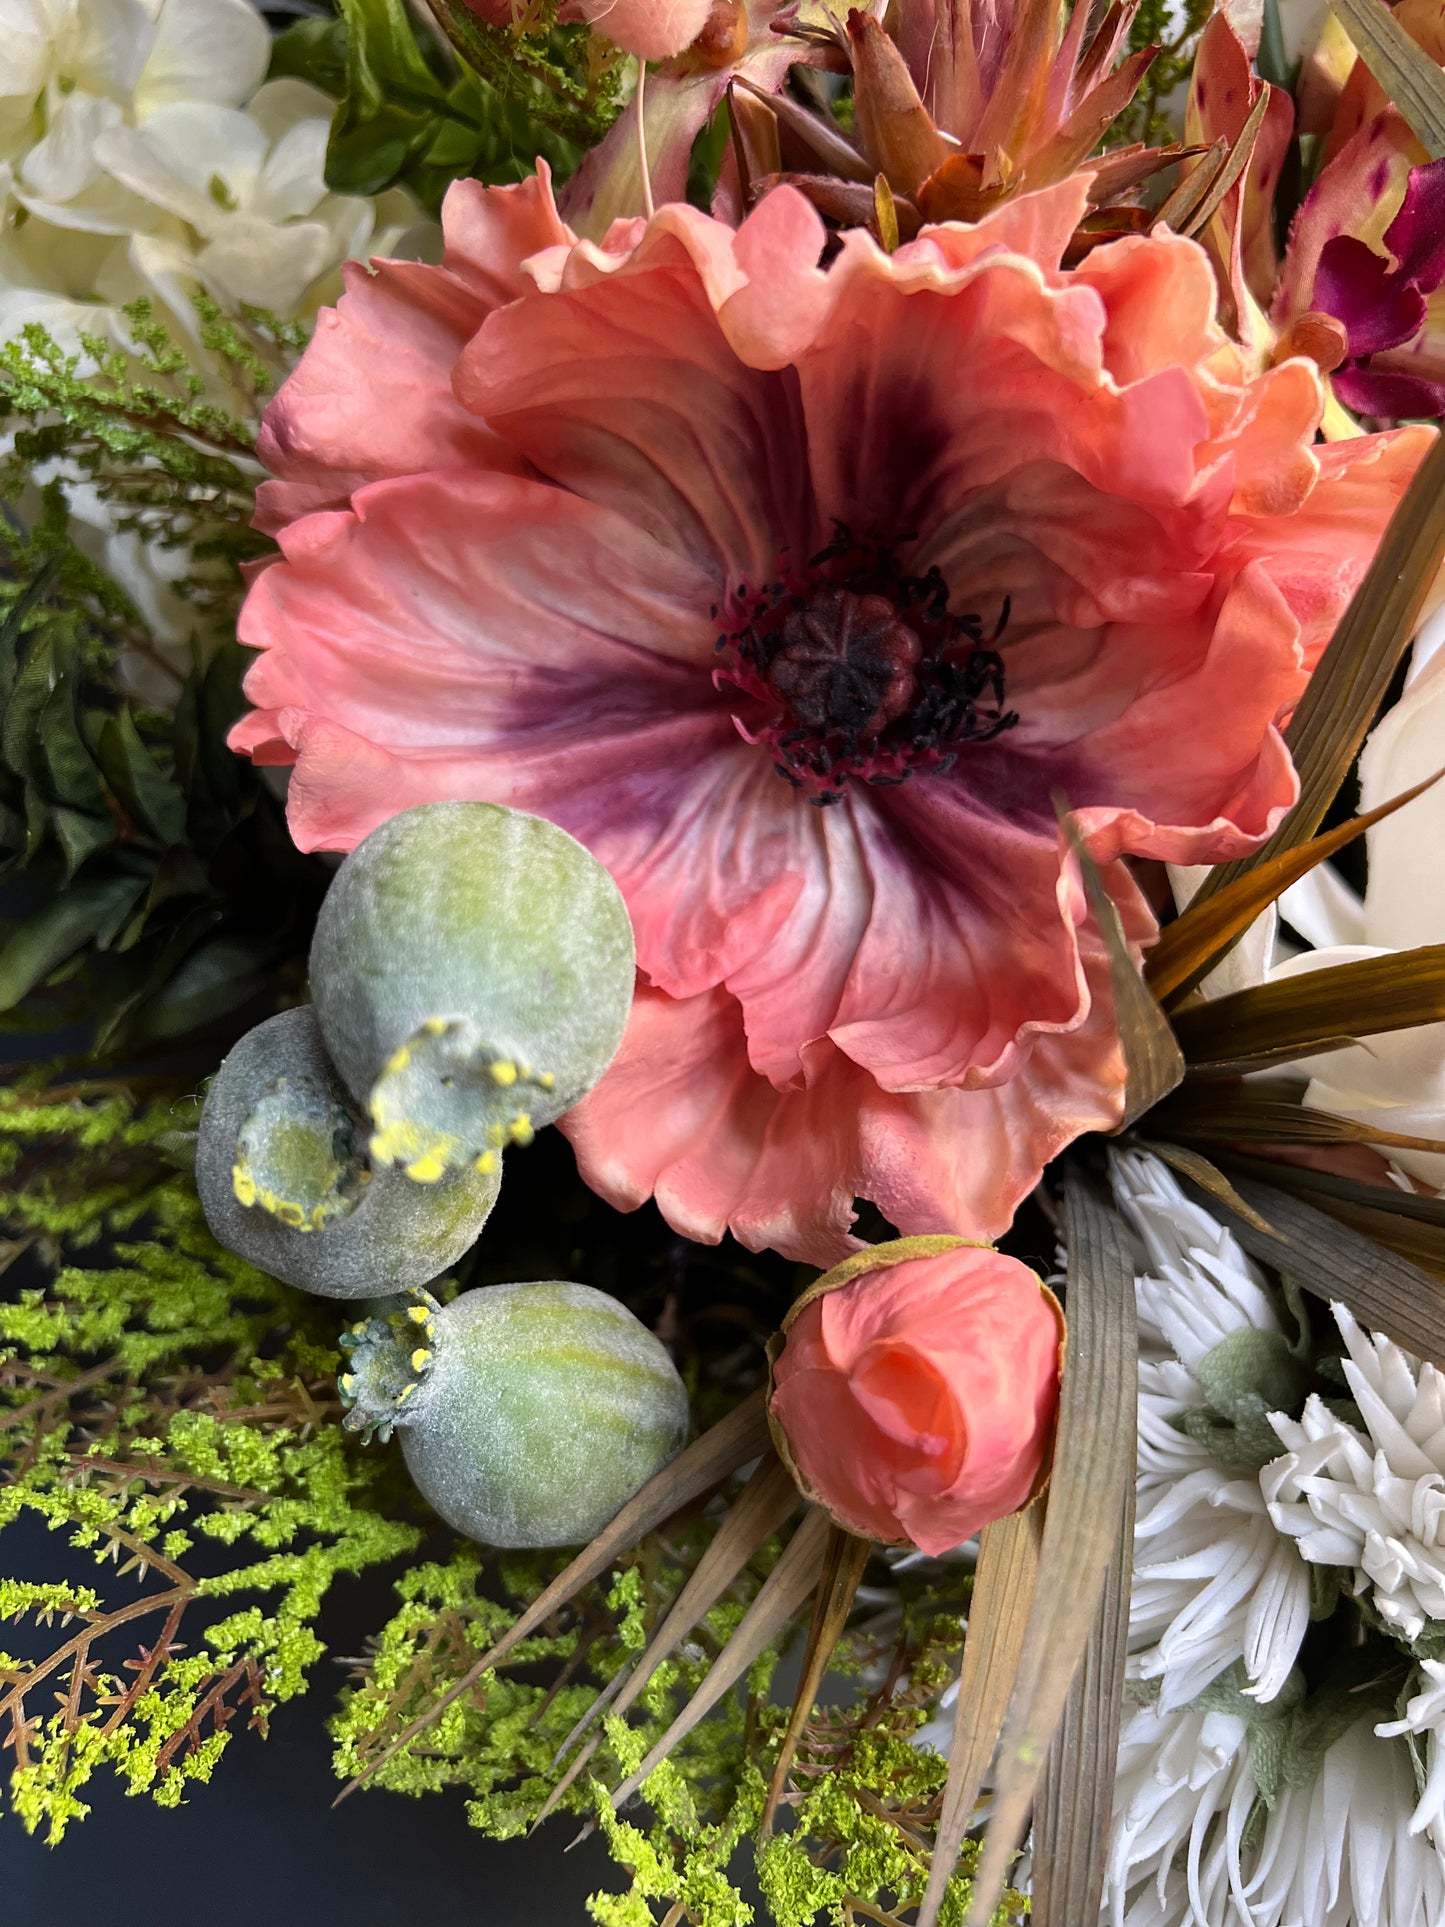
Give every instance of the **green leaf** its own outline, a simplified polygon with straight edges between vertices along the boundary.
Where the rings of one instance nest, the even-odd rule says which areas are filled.
[[[273,39],[268,79],[292,77],[302,80],[339,100],[346,88],[347,30],[344,20],[332,18],[306,18],[295,21]]]
[[[169,846],[181,843],[185,833],[185,798],[176,784],[164,775],[141,740],[129,708],[122,707],[117,714],[106,719],[98,732],[97,749],[101,768],[109,787],[136,825]]]
[[[242,1007],[266,988],[276,959],[274,945],[267,940],[220,934],[196,947],[140,1005],[137,1019],[127,1033],[137,1041],[153,1042],[174,1039],[203,1028]]]
[[[79,678],[74,658],[67,651],[55,664],[54,682],[39,715],[40,746],[49,780],[49,796],[65,806],[101,816],[109,815],[106,793],[96,763],[82,733],[79,710]]]
[[[49,825],[61,848],[65,864],[65,878],[68,882],[88,857],[102,850],[113,846],[116,840],[116,823],[108,813],[102,818],[58,804],[49,811]]]
[[[144,879],[123,876],[82,880],[61,893],[9,935],[0,950],[0,1010],[10,1010],[64,961],[107,929],[114,929],[145,888]]]
[[[1415,42],[1381,0],[1329,0],[1366,65],[1409,124],[1417,138],[1433,160],[1445,157],[1445,74],[1426,51]]]

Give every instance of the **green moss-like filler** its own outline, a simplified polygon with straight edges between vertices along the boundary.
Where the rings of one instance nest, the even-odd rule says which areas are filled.
[[[88,1584],[12,1577],[0,1581],[0,1615],[24,1628],[25,1657],[0,1661],[0,1742],[12,1750],[11,1804],[24,1824],[57,1840],[86,1810],[84,1788],[102,1766],[164,1806],[178,1803],[190,1781],[210,1779],[238,1715],[262,1727],[273,1708],[300,1693],[324,1647],[315,1623],[332,1579],[408,1552],[422,1533],[386,1493],[392,1469],[355,1453],[334,1421],[335,1316],[220,1250],[207,1234],[191,1182],[164,1162],[186,1117],[168,1102],[140,1111],[125,1096],[13,1090],[0,1097],[0,1164],[13,1240],[8,1255],[43,1274],[0,1307],[0,1430],[8,1482],[0,1487],[0,1530],[29,1513],[95,1562]]]
[[[168,1093],[147,1106],[108,1085],[43,1085],[0,1093],[0,1172],[16,1263],[41,1269],[0,1308],[0,1429],[13,1482],[0,1489],[0,1527],[30,1512],[86,1558],[0,1577],[0,1610],[23,1657],[0,1656],[0,1743],[12,1748],[11,1807],[54,1840],[86,1812],[86,1786],[101,1768],[164,1805],[213,1773],[232,1734],[302,1692],[324,1647],[323,1604],[334,1576],[396,1559],[399,1610],[377,1636],[333,1723],[340,1774],[366,1772],[403,1728],[437,1701],[567,1561],[567,1551],[492,1554],[427,1533],[394,1449],[363,1451],[344,1433],[331,1387],[340,1309],[269,1279],[211,1242],[181,1159],[196,1109]],[[849,1919],[902,1922],[923,1891],[944,1761],[910,1744],[956,1665],[967,1578],[946,1565],[898,1575],[899,1605],[887,1627],[846,1641],[833,1670],[860,1682],[852,1706],[816,1709],[802,1739],[782,1831],[762,1852],[758,1877],[780,1927]],[[773,1651],[650,1778],[639,1801],[615,1816],[606,1795],[659,1737],[731,1635],[778,1553],[773,1541],[650,1683],[626,1721],[608,1719],[589,1768],[562,1798],[559,1830],[590,1820],[604,1831],[627,1887],[589,1903],[598,1927],[646,1927],[670,1915],[711,1927],[742,1927],[754,1917],[740,1887],[788,1710],[772,1692]],[[560,1776],[557,1751],[607,1681],[640,1651],[712,1533],[706,1514],[648,1539],[444,1713],[415,1753],[401,1753],[374,1775],[379,1787],[414,1794],[460,1785],[471,1823],[498,1839],[527,1832]],[[962,1918],[972,1847],[950,1892],[948,1922]],[[1018,1919],[1018,1896],[1007,1896],[997,1921]]]

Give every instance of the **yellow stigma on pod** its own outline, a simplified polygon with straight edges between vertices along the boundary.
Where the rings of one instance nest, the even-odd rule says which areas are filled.
[[[432,1359],[433,1353],[425,1348],[418,1348],[412,1353],[410,1361],[412,1371],[419,1374],[425,1371]]]
[[[355,1376],[349,1373],[341,1377],[339,1383],[342,1393],[349,1397],[354,1392],[355,1384]]]
[[[510,1087],[516,1083],[519,1075],[517,1064],[507,1060],[501,1060],[493,1063],[489,1068],[489,1074],[496,1084],[503,1087]]]
[[[409,1382],[396,1397],[395,1405],[399,1407],[417,1388],[416,1382]]]
[[[509,1133],[512,1142],[525,1146],[533,1141],[535,1135],[528,1112],[523,1112],[518,1115],[510,1126]]]
[[[555,1074],[548,1072],[537,1073],[536,1081],[542,1089],[549,1091],[555,1088],[556,1080]]]
[[[254,1180],[246,1168],[240,1165],[233,1167],[232,1177],[234,1194],[241,1205],[248,1208],[255,1205],[257,1198],[257,1188]]]
[[[494,1174],[498,1167],[498,1160],[495,1151],[489,1150],[479,1155],[475,1161],[475,1168],[478,1173],[485,1176]]]
[[[493,1124],[488,1127],[487,1135],[489,1143],[496,1149],[502,1148],[507,1141],[507,1132],[505,1127],[500,1124]]]
[[[424,1325],[429,1321],[430,1315],[428,1308],[423,1305],[416,1305],[409,1308],[407,1315],[412,1322]]]
[[[446,1018],[434,1016],[424,1020],[421,1028],[427,1034],[433,1036],[439,1036],[444,1034],[448,1027]]]
[[[435,1183],[445,1176],[447,1167],[443,1158],[437,1151],[432,1150],[405,1166],[405,1175],[416,1182],[425,1183]]]
[[[365,1320],[359,1320],[351,1328],[352,1335],[359,1337],[364,1336],[368,1330],[369,1321]]]
[[[408,1067],[411,1057],[411,1051],[408,1044],[402,1044],[393,1052],[384,1065],[384,1072],[388,1075],[397,1075]]]

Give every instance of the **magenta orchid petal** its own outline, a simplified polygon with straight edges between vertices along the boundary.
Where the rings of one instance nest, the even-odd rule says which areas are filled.
[[[1445,283],[1445,157],[1412,168],[1402,205],[1385,234],[1385,243],[1398,262],[1398,273],[1427,295]]]
[[[252,583],[242,638],[260,651],[235,744],[264,762],[294,761],[290,818],[307,847],[348,847],[392,811],[429,797],[482,797],[547,815],[583,840],[615,875],[635,925],[640,980],[617,1062],[566,1123],[587,1179],[622,1207],[653,1194],[677,1229],[828,1262],[848,1247],[854,1198],[870,1197],[901,1230],[995,1235],[1063,1146],[1120,1118],[1124,1075],[1106,956],[1055,808],[1073,809],[1137,955],[1155,928],[1125,857],[1202,863],[1255,848],[1294,800],[1296,780],[1278,732],[1429,439],[1414,430],[1315,450],[1320,379],[1302,362],[1253,376],[1209,318],[1207,260],[1194,244],[1163,234],[1096,249],[1077,272],[1059,266],[1079,189],[1022,196],[976,226],[932,226],[891,256],[854,231],[823,266],[823,224],[795,190],[769,194],[739,230],[675,205],[574,244],[545,196],[455,195],[437,288],[387,278],[360,285],[271,412],[292,507],[278,560]],[[347,373],[395,328],[407,393],[406,474],[382,468],[373,422],[385,396]]]
[[[1434,378],[1425,374],[1414,374],[1403,368],[1382,368],[1372,362],[1368,366],[1343,368],[1333,378],[1336,391],[1345,404],[1364,416],[1385,419],[1434,418],[1445,414],[1445,376]]]
[[[1312,305],[1345,323],[1351,357],[1364,357],[1382,349],[1398,346],[1412,339],[1426,320],[1425,298],[1414,285],[1363,242],[1349,235],[1331,240],[1321,252],[1316,273]]]

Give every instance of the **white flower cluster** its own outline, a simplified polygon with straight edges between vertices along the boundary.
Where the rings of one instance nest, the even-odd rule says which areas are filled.
[[[81,331],[123,340],[117,310],[142,294],[162,303],[181,330],[196,333],[191,291],[201,288],[230,312],[247,302],[289,319],[307,315],[340,291],[335,271],[351,255],[422,251],[429,228],[410,196],[395,190],[374,200],[330,193],[323,178],[332,101],[292,77],[266,82],[272,36],[251,0],[0,0],[0,341],[36,321],[69,346]]]
[[[1293,1663],[1309,1617],[1308,1573],[1271,1523],[1256,1478],[1234,1474],[1203,1443],[1179,1429],[1180,1418],[1211,1403],[1198,1371],[1239,1330],[1269,1333],[1283,1349],[1284,1339],[1260,1274],[1228,1231],[1187,1199],[1163,1163],[1137,1153],[1115,1159],[1115,1192],[1142,1245],[1146,1267],[1136,1281],[1140,1342],[1138,1505],[1130,1625],[1132,1677],[1159,1683],[1159,1704],[1166,1712],[1187,1704],[1235,1661],[1244,1661],[1252,1693],[1264,1701],[1277,1696]]]
[[[1396,1721],[1369,1712],[1326,1734],[1308,1771],[1278,1777],[1279,1742],[1305,1689],[1294,1663],[1309,1615],[1308,1571],[1300,1552],[1352,1567],[1382,1613],[1388,1600],[1409,1598],[1425,1617],[1430,1548],[1445,1442],[1438,1377],[1341,1315],[1351,1386],[1370,1431],[1365,1439],[1311,1398],[1300,1421],[1271,1413],[1267,1422],[1293,1450],[1254,1478],[1219,1462],[1201,1437],[1180,1428],[1187,1415],[1233,1403],[1241,1423],[1252,1417],[1247,1400],[1232,1395],[1289,1351],[1263,1280],[1232,1237],[1184,1195],[1168,1170],[1152,1157],[1124,1153],[1114,1158],[1115,1193],[1142,1246],[1137,1291],[1140,1338],[1139,1508],[1131,1612],[1131,1677],[1158,1696],[1125,1714],[1104,1900],[1109,1927],[1439,1927],[1445,1920],[1445,1854],[1432,1833],[1445,1808],[1445,1664],[1423,1663],[1427,1682]],[[1421,1792],[1405,1734],[1423,1740],[1427,1775]],[[1272,1802],[1260,1805],[1258,1788],[1273,1764]]]
[[[1336,1416],[1316,1394],[1309,1398],[1298,1422],[1278,1413],[1271,1422],[1287,1453],[1263,1469],[1260,1482],[1275,1525],[1293,1538],[1306,1561],[1353,1570],[1356,1595],[1368,1591],[1381,1617],[1407,1640],[1418,1638],[1430,1620],[1445,1620],[1445,1380],[1432,1364],[1421,1366],[1382,1335],[1368,1337],[1343,1305],[1332,1307],[1349,1355],[1343,1367],[1365,1431]]]

